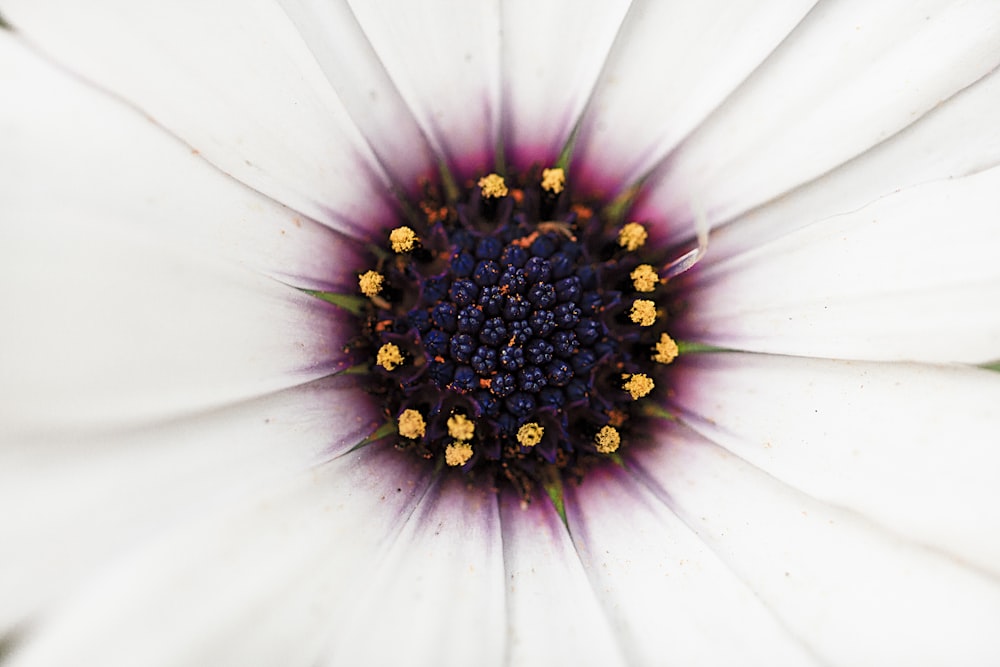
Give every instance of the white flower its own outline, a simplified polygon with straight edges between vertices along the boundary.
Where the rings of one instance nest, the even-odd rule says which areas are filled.
[[[1000,4],[993,2],[608,2],[597,10],[568,2],[373,2],[222,0],[212,3],[11,0],[0,5],[14,32],[0,31],[0,632],[16,665],[614,664],[990,664],[1000,659],[1000,452],[1000,375],[974,366],[1000,358],[1000,131]],[[566,488],[568,532],[550,505],[466,490],[371,446],[347,452],[371,432],[378,415],[360,406],[351,377],[332,375],[351,322],[285,284],[348,289],[356,238],[393,216],[393,192],[403,194],[440,159],[465,172],[488,171],[499,137],[513,164],[554,161],[579,120],[572,177],[609,190],[643,180],[639,214],[666,223],[653,232],[672,241],[690,235],[696,208],[714,229],[709,254],[689,280],[682,338],[745,351],[684,357],[660,445]]]

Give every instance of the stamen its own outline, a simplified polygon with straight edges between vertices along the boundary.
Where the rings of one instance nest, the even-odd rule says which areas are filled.
[[[636,267],[630,274],[635,289],[640,292],[650,292],[654,290],[659,281],[659,276],[650,264],[643,264]]]
[[[615,452],[619,447],[621,440],[619,432],[613,426],[605,426],[600,429],[595,438],[596,449],[599,453],[608,454]]]
[[[679,355],[679,349],[675,341],[666,333],[662,333],[659,340],[655,346],[655,353],[652,357],[653,361],[663,364],[669,364]]]
[[[391,371],[404,363],[404,359],[400,350],[394,343],[386,343],[378,350],[376,358],[376,363],[387,371]]]
[[[541,186],[544,190],[553,194],[559,194],[564,188],[566,179],[564,170],[561,168],[548,168],[542,170],[542,175]]]
[[[646,375],[641,373],[632,375],[623,375],[622,377],[628,381],[624,384],[624,389],[636,400],[649,394],[655,386],[653,380]]]
[[[450,436],[458,440],[470,440],[473,436],[475,429],[475,424],[462,414],[457,414],[450,417],[447,422],[448,431]]]
[[[411,227],[401,226],[391,231],[389,237],[391,246],[394,252],[399,253],[409,252],[415,248],[419,240],[417,235]]]
[[[643,299],[637,299],[633,304],[630,314],[631,321],[642,326],[652,326],[656,320],[656,310],[654,301]]]
[[[456,467],[461,466],[468,462],[471,458],[473,454],[472,446],[467,442],[455,442],[448,445],[445,450],[445,461],[448,466]]]
[[[544,428],[535,422],[529,422],[520,427],[517,434],[517,439],[520,444],[527,447],[532,447],[538,444],[541,440],[544,434]]]
[[[404,437],[414,439],[424,437],[426,432],[426,423],[421,413],[413,409],[405,409],[398,419],[398,433]]]
[[[648,237],[646,230],[641,224],[634,222],[630,222],[623,226],[618,235],[618,242],[620,246],[631,252],[636,250],[644,245]]]
[[[503,178],[497,174],[492,173],[479,179],[478,185],[484,198],[500,198],[508,195],[508,189]]]
[[[359,276],[359,287],[361,292],[366,296],[371,297],[375,297],[381,292],[384,280],[382,275],[375,271],[370,270]]]

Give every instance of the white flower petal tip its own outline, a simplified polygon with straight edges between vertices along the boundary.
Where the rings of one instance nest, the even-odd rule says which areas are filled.
[[[1000,167],[962,178],[919,185],[883,198],[855,212],[819,221],[774,241],[722,260],[703,262],[686,295],[690,306],[682,325],[684,337],[735,349],[836,358],[980,363],[1000,357],[1000,309],[990,307],[1000,292],[1000,237],[994,224],[1000,207]]]

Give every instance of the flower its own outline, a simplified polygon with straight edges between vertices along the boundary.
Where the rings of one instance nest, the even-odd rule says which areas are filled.
[[[990,2],[884,3],[608,4],[598,13],[567,3],[218,2],[196,7],[103,0],[83,4],[27,1],[0,4],[13,32],[0,31],[3,71],[0,273],[0,425],[0,625],[14,664],[500,664],[991,663],[998,654],[1000,530],[995,439],[1000,378],[982,366],[1000,357],[997,129],[1000,6]],[[596,189],[640,183],[639,217],[674,223],[649,229],[659,243],[684,239],[700,214],[713,231],[708,255],[683,278],[691,308],[678,322],[677,338],[739,352],[681,352],[669,422],[653,446],[565,488],[566,526],[551,505],[473,489],[372,446],[351,450],[378,423],[337,354],[350,326],[335,309],[287,286],[356,290],[354,249],[370,221],[391,218],[394,202],[441,159],[460,171],[486,173],[499,135],[510,164],[553,163],[576,127],[571,178]]]

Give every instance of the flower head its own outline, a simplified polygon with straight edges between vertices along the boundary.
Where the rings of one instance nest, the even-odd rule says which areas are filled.
[[[1000,338],[997,212],[1000,208],[995,121],[1000,10],[995,3],[756,3],[743,8],[728,4],[608,3],[595,12],[532,3],[220,2],[191,11],[183,3],[1,2],[5,149],[0,157],[0,368],[0,535],[0,646],[14,664],[469,664],[725,664],[994,663],[1000,611],[1000,506],[996,481]],[[488,174],[528,173],[532,167],[563,170],[539,174],[538,191],[559,197],[582,190],[607,203],[606,211],[575,203],[573,236],[619,213],[605,256],[633,253],[602,325],[638,366],[608,369],[580,440],[607,460],[579,477],[541,474],[533,491],[469,482],[491,442],[473,403],[420,404],[401,387],[429,369],[432,357],[371,312],[388,311],[436,287],[423,273],[416,296],[401,279],[442,249],[429,228],[470,212],[447,198]],[[513,423],[506,443],[522,457],[537,457],[558,441],[559,409]],[[471,217],[498,220],[523,187],[507,178],[480,186],[486,208]],[[392,412],[367,380],[383,371],[400,397]],[[395,445],[432,438],[442,446],[428,461]],[[643,253],[669,248],[671,259],[635,276]],[[446,202],[427,207],[421,183],[438,187]],[[358,364],[359,319],[371,356]],[[651,426],[636,440],[627,425],[641,417]]]

